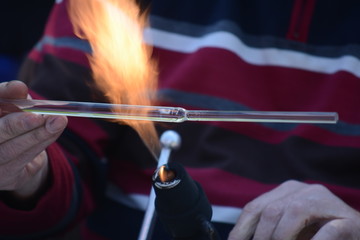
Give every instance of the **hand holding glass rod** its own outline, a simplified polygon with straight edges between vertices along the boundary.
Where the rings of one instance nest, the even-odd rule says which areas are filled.
[[[142,120],[162,122],[168,122],[201,121],[252,122],[298,123],[325,123],[332,124],[338,122],[338,114],[334,112],[283,112],[261,111],[236,111],[214,110],[189,110],[179,107],[153,106],[130,105],[87,102],[65,101],[43,100],[17,99],[0,99],[0,109],[4,106],[14,106],[23,111],[31,112],[41,114],[96,118],[127,120]]]

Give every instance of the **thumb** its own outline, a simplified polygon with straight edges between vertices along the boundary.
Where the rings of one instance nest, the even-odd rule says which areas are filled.
[[[359,235],[360,234],[359,229],[358,229],[354,226],[353,225],[352,221],[348,219],[336,219],[331,221],[330,221],[321,228],[320,229],[315,235],[312,239],[313,240],[332,240],[345,239],[350,240],[356,238],[353,238],[356,234],[357,231]]]
[[[14,81],[5,82],[1,83],[0,86],[0,98],[8,98],[12,99],[17,98],[26,98],[28,93],[28,89],[26,85],[22,82],[17,80],[12,80]]]

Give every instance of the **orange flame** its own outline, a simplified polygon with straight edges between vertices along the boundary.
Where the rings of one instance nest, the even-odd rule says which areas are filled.
[[[175,177],[175,173],[172,171],[168,169],[166,165],[164,165],[160,167],[158,172],[160,180],[160,181],[164,183],[164,182],[168,182],[172,181]]]
[[[143,30],[147,23],[145,14],[140,15],[140,9],[134,0],[70,0],[69,9],[70,18],[73,25],[75,34],[80,37],[88,40],[92,49],[92,54],[88,56],[96,86],[102,91],[111,103],[119,104],[142,105],[152,105],[151,94],[155,93],[157,82],[156,64],[151,59],[151,47],[147,45],[143,42]],[[157,155],[159,148],[159,143],[157,134],[153,123],[146,121],[124,120],[121,122],[129,125],[135,129],[146,145],[151,150],[154,155]]]

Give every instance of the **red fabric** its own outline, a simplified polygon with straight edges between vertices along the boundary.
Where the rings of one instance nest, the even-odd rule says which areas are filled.
[[[0,208],[1,216],[0,220],[1,230],[0,228],[1,235],[6,234],[20,233],[24,234],[37,232],[49,229],[57,224],[64,216],[68,211],[73,197],[74,183],[74,177],[71,168],[66,159],[66,158],[57,144],[53,144],[47,148],[47,150],[51,174],[51,180],[52,184],[50,188],[39,201],[35,208],[29,211],[23,211],[14,209],[7,207],[4,203],[0,202]],[[49,211],[51,209],[51,214]]]
[[[104,149],[108,143],[108,136],[104,130],[100,128],[100,126],[95,123],[92,119],[80,117],[68,117],[69,121],[68,124],[68,128],[72,130],[72,131],[83,139],[88,143],[90,148],[96,152],[98,156],[103,156],[104,154]]]
[[[302,42],[306,42],[308,35],[309,27],[313,13],[315,5],[316,0],[295,0],[294,6],[293,10],[289,29],[286,37],[289,39]]]
[[[160,82],[160,88],[168,88],[188,92],[213,96],[241,103],[252,108],[252,110],[271,111],[333,111],[338,112],[342,120],[360,124],[360,115],[354,118],[352,107],[352,102],[360,102],[360,94],[354,94],[360,87],[359,78],[347,72],[341,71],[331,74],[324,74],[298,69],[274,66],[260,66],[247,63],[234,54],[224,49],[205,48],[191,54],[187,54],[160,49],[155,50],[160,60],[160,79],[167,79]],[[226,84],[222,80],[226,78]],[[322,97],[318,97],[321,91]],[[232,88],[228,86],[237,86]]]
[[[67,10],[67,0],[64,0],[63,3],[55,5],[51,13],[46,26],[45,30],[45,34],[49,36],[56,37],[75,37],[75,35],[73,32],[73,27],[71,22],[70,21]]]

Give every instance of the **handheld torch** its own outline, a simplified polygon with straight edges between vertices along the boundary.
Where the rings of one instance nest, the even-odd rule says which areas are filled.
[[[212,216],[212,208],[205,194],[200,185],[190,177],[182,166],[178,163],[173,162],[169,163],[169,159],[171,151],[180,147],[181,138],[177,132],[169,130],[161,135],[160,140],[162,148],[157,168],[153,176],[153,187],[150,194],[148,206],[145,213],[143,223],[140,232],[138,240],[150,240],[155,222],[155,218],[157,215],[173,239],[180,240],[220,240],[219,236],[210,221]]]
[[[219,239],[219,236],[210,221],[212,216],[212,208],[206,196],[199,183],[193,180],[179,163],[172,162],[163,165],[156,170],[153,176],[153,186],[156,194],[155,207],[157,214],[160,220],[174,239],[191,240],[212,240]]]

